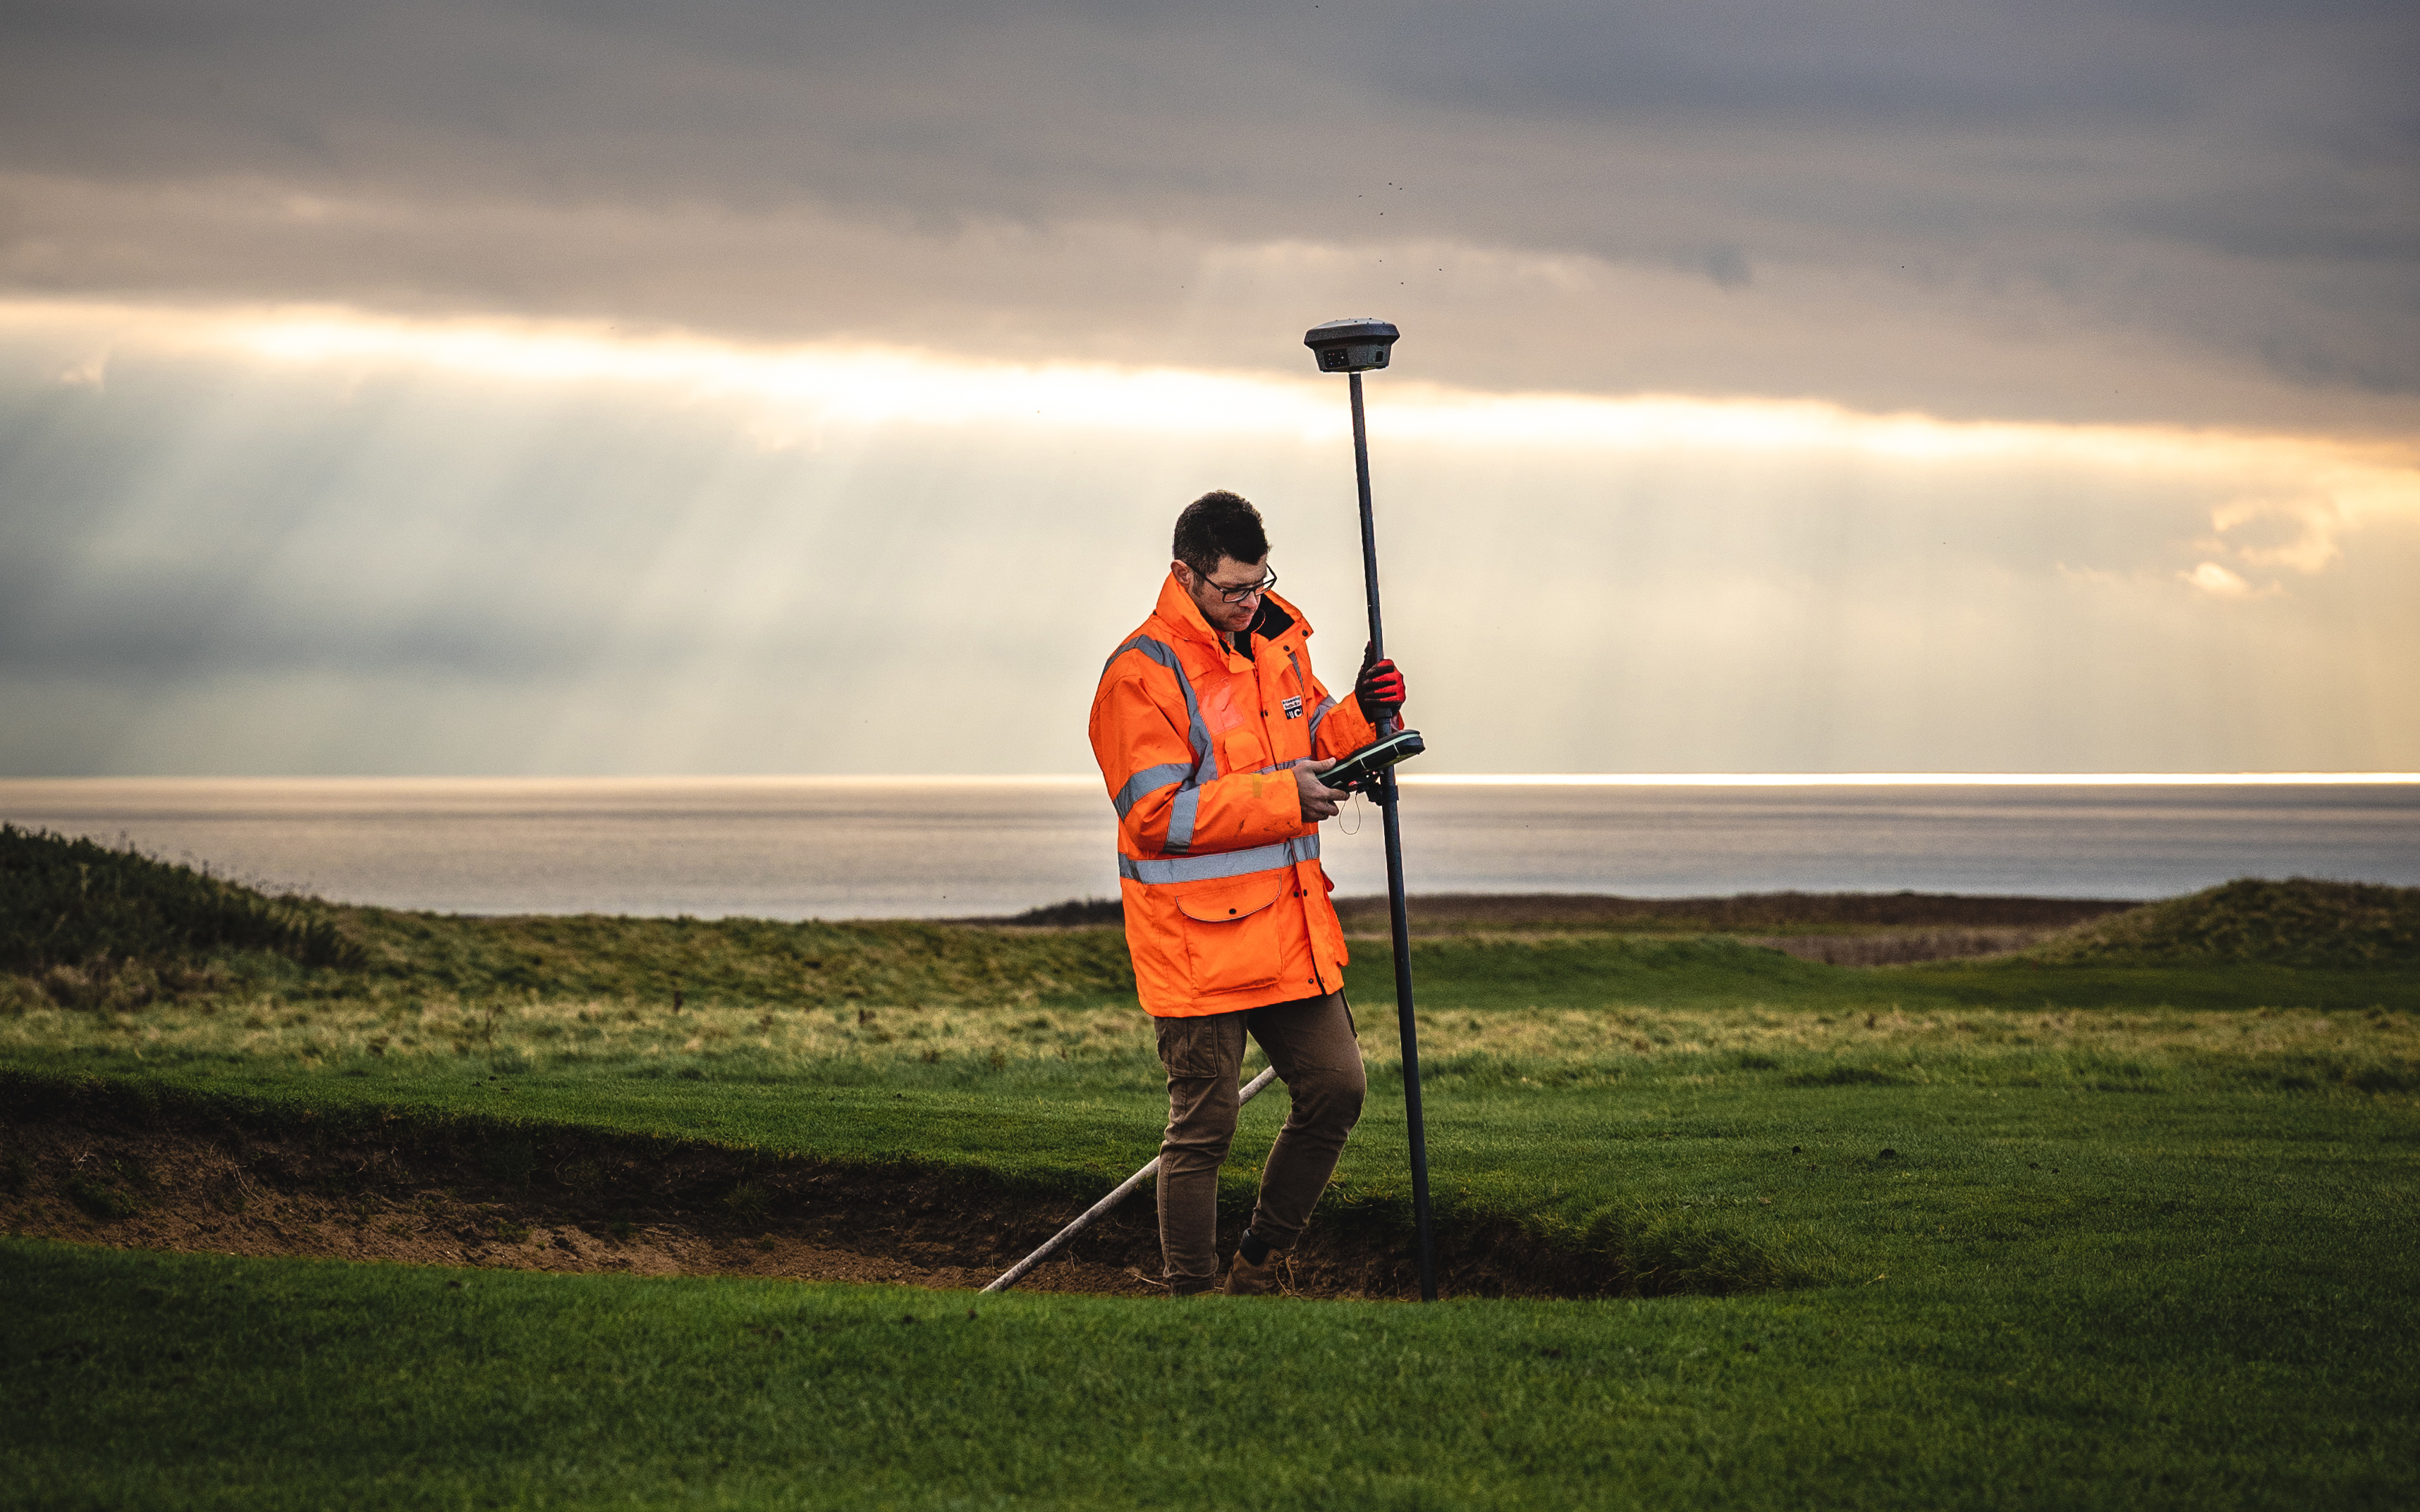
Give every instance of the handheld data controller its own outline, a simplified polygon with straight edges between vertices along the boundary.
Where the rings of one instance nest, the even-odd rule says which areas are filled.
[[[1373,789],[1381,774],[1395,764],[1425,751],[1425,742],[1416,730],[1403,730],[1364,747],[1342,758],[1336,766],[1317,778],[1327,788],[1350,792],[1362,792]]]

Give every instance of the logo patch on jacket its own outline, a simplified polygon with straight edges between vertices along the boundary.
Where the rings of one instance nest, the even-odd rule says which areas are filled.
[[[1283,702],[1284,717],[1290,720],[1302,717],[1304,713],[1302,697],[1297,696],[1286,698]]]

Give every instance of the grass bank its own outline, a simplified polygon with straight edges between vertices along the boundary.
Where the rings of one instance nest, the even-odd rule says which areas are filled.
[[[1591,1223],[1666,1224],[1787,1255],[1823,1285],[1586,1304],[1196,1304],[936,1293],[729,1280],[632,1280],[157,1255],[0,1240],[0,1376],[16,1505],[737,1504],[742,1505],[1620,1506],[1686,1499],[1730,1506],[2406,1506],[2420,1490],[2420,1395],[2407,1368],[2420,1183],[2420,1098],[2306,1074],[2317,1016],[2238,1014],[2206,1026],[2149,1019],[2042,1043],[1748,1050],[1674,1042],[1614,1077],[1546,1057],[1446,1058],[1432,1085],[1433,1150],[1450,1222],[1483,1203],[1538,1214],[1581,1243]],[[948,1080],[949,1069],[905,1057],[818,1081],[785,1075],[611,1079],[432,1057],[418,1079],[281,1072],[211,1084],[291,1129],[441,1115],[474,1122],[500,1162],[551,1127],[707,1132],[737,1148],[939,1159],[1047,1185],[1093,1162],[1094,1181],[1147,1151],[1152,1089],[1085,1079],[1104,1067],[1041,1057]],[[1327,1221],[1401,1210],[1400,1107],[1382,1086]],[[97,1178],[129,1211],[83,1220],[89,1240],[141,1244],[146,1172]],[[1278,1112],[1254,1105],[1228,1195],[1236,1203]],[[2373,1054],[2403,1056],[2409,1025],[2378,1023]],[[535,1160],[518,1167],[531,1185],[587,1179]],[[1246,1423],[1287,1426],[1237,1460]],[[2283,1039],[2228,1043],[2230,1021]]]
[[[1744,1507],[2392,1507],[2411,1504],[2420,1400],[2402,1355],[2415,1319],[2411,1290],[2380,1280],[2412,1262],[2408,1228],[2381,1222],[2382,1149],[2338,1149],[2279,1161],[2239,1134],[2177,1151],[2166,1178],[2095,1162],[2092,1192],[2037,1190],[2022,1217],[1902,1210],[1899,1237],[1858,1284],[1780,1295],[1581,1304],[1326,1304],[999,1297],[752,1282],[568,1278],[101,1251],[0,1239],[0,1374],[10,1395],[0,1433],[12,1473],[0,1504],[52,1506],[399,1507],[563,1505],[1557,1508],[1683,1504]],[[2099,1205],[2122,1214],[2116,1247],[2079,1243],[2061,1216]]]
[[[2420,1394],[2407,1366],[2420,1186],[2420,1046],[2396,892],[2288,929],[2294,963],[2227,920],[2287,916],[2319,895],[2301,884],[2103,919],[2024,957],[1869,970],[1824,966],[1743,942],[1552,925],[1463,930],[1419,942],[1433,1165],[1450,1230],[1513,1220],[1555,1245],[1670,1255],[1675,1294],[1573,1302],[1187,1304],[859,1288],[738,1279],[561,1276],[142,1253],[167,1180],[97,1145],[6,1133],[8,1227],[85,1241],[0,1240],[0,1381],[12,1505],[347,1505],[1464,1506],[2408,1506],[2420,1495]],[[412,1204],[345,1177],[360,1130],[468,1130],[520,1188],[566,1215],[619,1177],[535,1156],[547,1139],[623,1139],[876,1171],[960,1173],[1043,1202],[1094,1193],[1150,1154],[1163,1104],[1113,931],[444,918],[331,913],[357,957],[328,964],[225,942],[16,973],[0,1016],[0,1058],[28,1086],[94,1076],[110,1096],[183,1101],[307,1154],[334,1231],[407,1222]],[[1382,949],[1356,962],[1373,1097],[1321,1223],[1402,1237],[1408,1202]],[[1249,1109],[1222,1195],[1231,1235],[1283,1106],[1277,1093]],[[147,998],[117,991],[139,966],[161,974]],[[240,1203],[212,1216],[230,1230],[265,1220]]]
[[[1888,1264],[1902,1227],[1969,1223],[2034,1240],[2108,1247],[2132,1230],[2127,1194],[2179,1186],[2257,1189],[2271,1163],[2353,1146],[2405,1153],[2372,1174],[2412,1197],[2408,1157],[2420,1075],[2420,1031],[2411,1014],[2378,1012],[2344,1021],[2310,1011],[1844,1019],[1818,1011],[1637,1014],[1626,1027],[1647,1044],[1573,1051],[1558,1035],[1596,1036],[1599,1014],[1468,1013],[1429,1064],[1430,1136],[1441,1223],[1459,1234],[1512,1224],[1544,1243],[1581,1253],[1661,1246],[1636,1273],[1687,1251],[1710,1289],[1805,1278],[1837,1283]],[[1154,1153],[1164,1100],[1146,1053],[927,1059],[904,1042],[816,1059],[735,1048],[675,1063],[437,1055],[309,1066],[268,1057],[134,1061],[130,1053],[8,1056],[10,1063],[54,1075],[97,1071],[233,1103],[291,1126],[339,1118],[469,1120],[509,1139],[579,1129],[862,1165],[944,1172],[1070,1199],[1095,1194]],[[1409,1227],[1400,1087],[1382,1068],[1325,1212],[1326,1222],[1401,1236]],[[1248,1110],[1221,1191],[1232,1227],[1239,1225],[1283,1107],[1275,1091]],[[2179,1171],[2216,1160],[2198,1183]]]

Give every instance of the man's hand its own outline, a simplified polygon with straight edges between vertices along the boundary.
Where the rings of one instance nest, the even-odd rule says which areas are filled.
[[[1373,643],[1365,643],[1364,661],[1353,693],[1361,713],[1374,726],[1382,726],[1384,720],[1398,717],[1406,695],[1404,677],[1391,659],[1376,660]]]
[[[1297,784],[1302,822],[1311,824],[1334,816],[1340,811],[1339,805],[1350,795],[1346,793],[1325,786],[1317,777],[1337,765],[1337,759],[1326,759],[1296,766],[1293,770]]]

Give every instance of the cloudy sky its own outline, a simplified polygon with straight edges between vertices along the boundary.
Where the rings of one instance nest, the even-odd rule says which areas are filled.
[[[23,3],[0,24],[0,774],[1081,771],[1085,706],[1102,656],[1149,609],[1174,509],[1212,486],[1262,502],[1283,579],[1340,668],[1362,640],[1342,385],[1310,373],[1299,332],[1342,314],[1394,318],[1406,337],[1370,393],[1391,632],[1441,771],[2143,771],[2420,769],[2420,27],[2407,0],[1593,4],[638,4]]]

